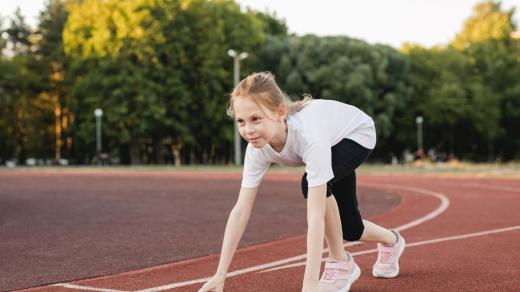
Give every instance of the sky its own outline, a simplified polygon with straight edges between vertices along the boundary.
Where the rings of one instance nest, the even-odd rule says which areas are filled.
[[[380,43],[399,48],[405,42],[415,43],[428,47],[447,44],[462,28],[465,20],[471,15],[474,5],[482,0],[343,0],[284,0],[237,0],[242,8],[250,7],[256,10],[276,13],[277,17],[285,20],[290,32],[298,35],[315,34],[320,36],[331,35],[341,35],[364,40],[370,43]],[[5,18],[13,15],[18,5],[30,26],[36,26],[38,16],[47,0],[0,0],[0,15]],[[502,0],[502,9],[516,8],[514,20],[518,28],[520,24],[520,0]],[[4,19],[4,27],[9,22]]]

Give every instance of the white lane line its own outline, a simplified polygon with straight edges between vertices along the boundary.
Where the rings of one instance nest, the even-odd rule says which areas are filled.
[[[520,230],[520,225],[485,231],[455,236],[440,238],[411,243],[406,244],[407,248],[424,245],[447,241],[463,239],[474,237],[505,232],[516,230]],[[68,284],[55,284],[54,286],[59,286],[72,289],[76,289],[96,291],[109,292],[125,292],[127,291],[120,290],[106,289],[83,286]],[[257,273],[261,273],[290,268],[304,266],[307,262],[302,262],[289,265],[276,267],[274,268],[260,271]],[[357,256],[371,253],[375,253],[379,250],[375,249],[371,249],[369,250],[361,251],[352,253],[353,256]],[[158,291],[176,288],[180,286],[166,285],[171,287],[158,290],[153,290],[158,288],[167,287],[164,286],[142,290],[138,291]],[[196,280],[192,280],[194,281],[182,282],[186,284],[183,286],[194,284],[201,283]],[[204,282],[210,279],[205,277]],[[322,259],[322,263],[323,261],[326,259]],[[233,273],[229,273],[228,276],[231,274]]]
[[[463,239],[480,236],[498,233],[511,231],[515,230],[520,229],[520,225],[515,225],[517,226],[512,226],[504,228],[497,229],[480,232],[466,234],[462,235],[440,238],[411,243],[406,243],[406,248],[441,242],[455,240]],[[262,273],[272,271],[304,266],[307,262],[299,262],[301,263],[296,263],[288,265],[276,267],[258,272],[256,273]],[[368,250],[351,253],[352,256],[355,256],[373,253],[379,252],[377,249],[372,249]],[[326,261],[322,258],[322,262]]]
[[[438,216],[446,210],[450,206],[450,201],[444,194],[424,189],[420,188],[399,186],[388,184],[375,184],[372,183],[368,184],[360,184],[362,185],[376,187],[381,188],[385,188],[405,190],[409,191],[423,194],[433,196],[439,199],[441,203],[439,207],[438,207],[433,211],[426,215],[422,217],[412,221],[406,224],[393,228],[399,231],[405,230],[416,226],[433,219]]]
[[[404,230],[419,225],[438,216],[449,207],[449,199],[443,194],[424,189],[412,187],[407,187],[388,184],[374,184],[360,183],[360,185],[382,188],[387,188],[405,190],[413,192],[421,193],[421,194],[433,196],[439,199],[441,203],[434,211],[422,217],[400,226],[393,228],[399,231]],[[290,262],[298,261],[306,258],[306,254],[300,255],[268,263],[230,272],[226,274],[226,278],[243,274],[262,270],[266,269]],[[210,277],[169,284],[147,289],[137,291],[139,292],[156,292],[180,287],[207,282],[211,277]],[[349,243],[343,245],[347,246],[357,245],[361,243],[356,241]],[[328,248],[323,250],[323,254],[327,252]]]
[[[444,182],[442,183],[438,183],[438,185],[443,185],[447,186],[460,187],[474,188],[474,187],[491,190],[495,190],[513,192],[520,193],[520,187],[515,187],[500,185],[489,184],[471,183],[459,183],[461,184]]]
[[[381,187],[408,190],[438,197],[441,201],[441,205],[437,209],[425,216],[416,220],[412,221],[407,224],[394,228],[400,231],[407,229],[425,222],[434,218],[447,209],[449,205],[449,200],[442,194],[423,189],[408,187],[398,186],[387,184],[380,184],[360,183],[360,185]],[[279,267],[261,271],[264,269],[299,260],[305,259],[305,254],[281,260],[228,273],[226,277],[234,276],[250,272],[261,270],[260,273],[281,268]],[[520,192],[517,188],[507,186],[495,185],[469,184],[462,184],[440,183],[441,185],[471,187],[476,187],[493,190],[499,190],[515,192]],[[200,283],[208,281],[210,277],[185,282],[181,282],[163,286],[137,291],[135,292],[153,292]],[[59,286],[74,289],[79,289],[95,291],[117,292],[123,290],[118,290],[98,288],[60,283],[52,286]],[[457,239],[457,237],[450,237],[446,238],[408,244],[407,247],[449,240]],[[358,255],[377,251],[375,250],[368,250],[355,253],[352,255]],[[503,229],[499,229],[495,232],[491,231],[488,233],[493,233],[509,231],[510,229],[507,228]],[[360,242],[353,242],[343,245],[346,247],[360,244]],[[479,233],[465,235],[468,237],[477,236]],[[511,230],[520,228],[520,226],[513,226]],[[329,249],[324,249],[324,254]]]
[[[87,290],[91,291],[110,292],[129,292],[127,291],[121,290],[117,290],[104,288],[100,288],[85,286],[76,285],[72,284],[62,283],[57,283],[59,284],[54,284],[49,286],[55,286],[72,289]]]

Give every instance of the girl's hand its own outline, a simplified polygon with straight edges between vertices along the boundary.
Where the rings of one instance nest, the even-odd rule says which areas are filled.
[[[210,291],[223,292],[224,282],[225,282],[225,278],[226,277],[222,276],[215,275],[199,289],[198,292],[203,292]]]
[[[316,282],[304,281],[303,285],[302,292],[319,292],[319,283],[317,280]]]

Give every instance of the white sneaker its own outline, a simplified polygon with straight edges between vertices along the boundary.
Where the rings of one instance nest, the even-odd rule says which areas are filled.
[[[373,267],[372,273],[374,277],[385,278],[396,278],[399,274],[399,259],[403,252],[406,244],[404,239],[397,230],[391,230],[397,237],[397,242],[391,246],[387,246],[379,242],[377,245],[379,251],[377,260]]]
[[[349,258],[347,261],[334,260],[330,258],[326,258],[325,268],[321,278],[319,282],[319,292],[347,292],[350,288],[353,283],[360,277],[361,271],[359,267],[355,262],[352,256],[347,253]]]

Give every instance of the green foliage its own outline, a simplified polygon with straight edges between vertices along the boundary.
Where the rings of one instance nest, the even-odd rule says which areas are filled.
[[[474,70],[482,77],[481,84],[490,90],[492,96],[495,101],[489,102],[487,106],[495,106],[494,111],[499,113],[492,116],[493,123],[485,115],[481,117],[481,121],[488,124],[486,137],[492,140],[489,144],[501,145],[497,152],[499,156],[505,159],[518,158],[520,154],[520,136],[516,130],[518,118],[515,107],[519,103],[520,97],[516,88],[520,80],[520,40],[513,38],[512,34],[517,28],[513,21],[514,9],[505,12],[501,7],[500,2],[486,1],[475,6],[473,14],[466,22],[463,29],[452,42],[452,46],[460,51],[468,57],[474,65]],[[494,129],[495,119],[499,119],[499,129]]]
[[[0,17],[0,160],[16,157],[23,161],[27,157],[50,158],[66,157],[76,163],[90,163],[95,154],[95,108],[103,109],[103,151],[125,163],[229,163],[233,156],[233,124],[224,113],[229,94],[233,87],[233,61],[227,54],[228,49],[249,53],[249,57],[241,62],[241,78],[253,71],[272,71],[282,89],[296,100],[305,92],[317,98],[334,99],[357,106],[374,118],[378,136],[377,148],[371,157],[386,160],[392,155],[416,149],[416,116],[424,116],[424,146],[465,159],[480,160],[499,158],[506,160],[520,158],[520,136],[517,129],[520,118],[520,41],[510,34],[515,31],[514,10],[503,11],[499,2],[486,1],[476,5],[473,13],[448,47],[424,48],[409,44],[399,50],[346,37],[288,36],[286,23],[268,12],[244,11],[232,0],[48,0],[35,32],[25,22],[19,10],[9,21]]]
[[[43,154],[49,151],[43,138],[40,126],[41,111],[35,101],[38,90],[42,87],[41,76],[35,71],[35,57],[32,52],[33,44],[31,40],[32,31],[26,23],[18,8],[10,22],[10,26],[4,31],[7,35],[7,44],[12,56],[0,59],[0,72],[2,77],[0,81],[0,102],[2,114],[0,121],[1,127],[0,134],[3,144],[0,148],[0,157],[4,159],[15,158],[24,161],[31,154]]]
[[[266,35],[275,36],[286,36],[288,33],[288,29],[284,20],[278,19],[276,13],[272,14],[268,12],[257,12],[250,9],[249,13],[252,13],[256,18],[262,22],[263,31]]]
[[[15,130],[16,120],[14,112],[14,107],[15,101],[12,95],[12,83],[18,81],[15,74],[16,70],[13,62],[10,62],[0,59],[0,77],[0,142],[0,158],[10,158],[15,156],[16,142],[14,138],[15,134]]]
[[[484,1],[474,6],[473,15],[465,21],[464,26],[461,32],[457,34],[452,43],[455,48],[461,50],[465,49],[472,45],[493,40],[501,40],[510,38],[512,32],[514,32],[516,28],[512,21],[514,13],[514,8],[508,11],[503,11],[501,8],[501,3],[493,1]]]
[[[409,97],[410,87],[405,81],[408,74],[408,62],[405,57],[390,47],[369,45],[365,42],[345,37],[325,37],[321,38],[311,35],[302,37],[268,38],[264,49],[260,52],[261,56],[268,55],[271,59],[265,58],[278,76],[277,80],[285,91],[295,99],[303,93],[308,93],[317,98],[333,99],[357,106],[373,117],[375,121],[378,134],[379,141],[384,141],[395,130],[392,122],[396,111],[404,106]]]
[[[33,104],[39,108],[39,126],[41,130],[41,140],[49,141],[46,146],[52,150],[45,156],[49,156],[56,160],[60,159],[63,155],[66,157],[71,157],[71,142],[69,133],[67,133],[69,122],[73,118],[73,114],[68,110],[67,103],[70,98],[67,94],[68,87],[64,79],[65,73],[68,68],[69,61],[64,52],[63,48],[62,33],[68,16],[64,2],[60,0],[50,0],[46,5],[45,9],[41,12],[37,29],[35,33],[39,41],[35,44],[34,53],[35,60],[33,65],[35,72],[41,79],[41,86],[34,100]],[[44,155],[38,154],[39,158]]]
[[[486,141],[482,147],[487,147],[489,141],[497,137],[501,131],[499,125],[500,114],[497,96],[482,83],[482,77],[467,56],[453,49],[427,49],[416,46],[403,48],[409,56],[412,67],[410,78],[415,87],[410,106],[414,111],[405,113],[406,121],[401,120],[409,131],[413,133],[415,117],[420,115],[424,117],[425,144],[438,150],[454,154],[458,157],[468,158],[468,150],[464,147],[455,147],[462,144],[475,145]],[[414,137],[403,137],[411,143]]]
[[[109,148],[120,147],[121,160],[130,164],[132,159],[127,152],[128,144],[161,144],[165,141],[172,145],[192,146],[198,157],[215,145],[220,145],[221,151],[227,151],[232,141],[232,124],[224,118],[226,94],[231,88],[231,62],[226,53],[230,47],[240,51],[249,51],[263,42],[262,23],[251,13],[241,13],[239,5],[229,1],[112,1],[88,0],[71,7],[69,20],[63,34],[66,52],[75,58],[74,69],[71,76],[80,77],[71,90],[82,101],[77,101],[74,110],[83,112],[77,119],[78,135],[85,145],[92,145],[92,111],[97,107],[104,108],[106,115],[104,126]],[[163,153],[155,153],[154,157],[148,157],[148,161],[158,162]]]
[[[12,50],[16,53],[28,53],[31,43],[29,38],[30,38],[31,31],[29,27],[25,22],[24,18],[21,14],[20,8],[18,7],[15,12],[14,18],[11,20],[10,27],[6,31],[8,39],[12,46]]]
[[[4,58],[3,57],[4,49],[6,48],[7,42],[7,32],[5,32],[3,27],[4,19],[0,13],[0,59]]]

